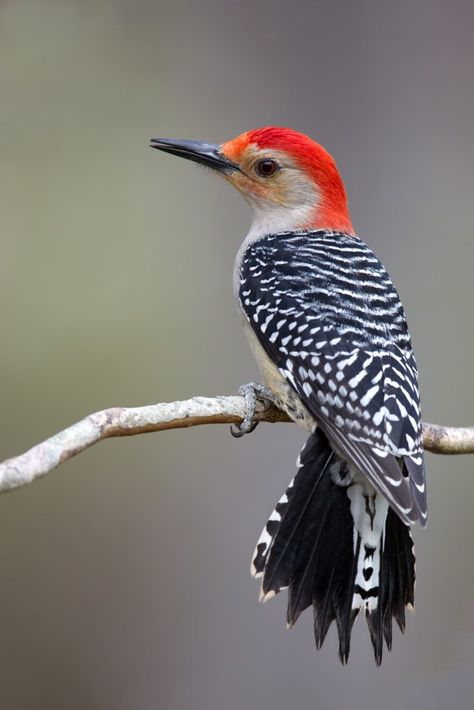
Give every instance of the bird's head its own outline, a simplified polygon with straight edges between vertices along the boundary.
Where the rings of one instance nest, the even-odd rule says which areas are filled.
[[[219,172],[242,193],[253,209],[254,219],[251,231],[256,235],[296,229],[321,228],[337,230],[352,234],[353,230],[348,208],[346,192],[334,159],[324,148],[305,135],[287,128],[266,127],[244,133],[233,139],[220,145],[173,139],[152,139],[150,146],[206,165]]]

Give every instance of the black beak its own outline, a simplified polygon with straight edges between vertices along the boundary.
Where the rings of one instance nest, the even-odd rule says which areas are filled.
[[[224,173],[229,173],[240,170],[239,166],[227,158],[221,151],[219,145],[187,140],[165,139],[160,138],[158,139],[151,139],[150,144],[151,147],[204,165]]]

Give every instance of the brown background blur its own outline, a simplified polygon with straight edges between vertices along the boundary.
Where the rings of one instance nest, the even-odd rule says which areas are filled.
[[[425,419],[454,424],[472,423],[474,211],[474,7],[471,1],[366,2],[250,0],[5,0],[0,3],[0,314],[1,458],[12,456],[92,411],[114,405],[136,405],[203,394],[230,393],[257,375],[232,301],[231,274],[234,255],[249,223],[246,207],[227,185],[195,166],[148,149],[153,134],[221,142],[246,129],[270,123],[291,126],[315,137],[335,155],[347,185],[355,227],[386,263],[405,304],[419,362]],[[8,710],[254,710],[297,708],[372,710],[472,709],[474,688],[474,458],[428,457],[430,520],[426,532],[417,531],[417,612],[380,669],[375,669],[365,623],[356,623],[349,667],[340,667],[333,628],[322,652],[315,652],[309,611],[291,633],[284,629],[284,596],[262,607],[247,568],[260,529],[291,476],[303,434],[290,425],[264,425],[243,441],[232,440],[226,427],[211,427],[110,441],[93,448],[35,485],[0,498],[0,708]]]

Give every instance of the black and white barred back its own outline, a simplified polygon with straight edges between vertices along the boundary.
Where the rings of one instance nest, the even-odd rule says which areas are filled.
[[[320,230],[282,233],[263,237],[246,248],[240,266],[240,301],[253,332],[294,396],[316,425],[300,456],[298,473],[268,521],[257,546],[252,566],[253,575],[262,578],[262,594],[265,599],[289,586],[288,622],[291,626],[303,609],[312,604],[315,610],[315,633],[318,648],[322,643],[332,620],[337,620],[341,660],[348,660],[351,625],[361,608],[365,609],[377,662],[381,661],[383,635],[390,648],[392,616],[403,630],[405,606],[413,604],[414,582],[414,558],[408,525],[418,521],[426,523],[426,499],[418,375],[403,308],[389,275],[372,251],[355,236]],[[283,400],[279,403],[297,420],[297,410]]]

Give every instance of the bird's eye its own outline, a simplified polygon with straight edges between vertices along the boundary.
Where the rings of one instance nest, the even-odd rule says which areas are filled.
[[[274,160],[269,158],[265,158],[258,161],[255,166],[255,169],[258,175],[262,177],[270,177],[274,175],[278,171],[279,167],[278,163]]]

